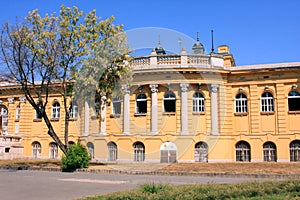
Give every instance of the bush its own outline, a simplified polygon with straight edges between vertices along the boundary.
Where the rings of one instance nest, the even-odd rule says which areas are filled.
[[[79,143],[72,145],[69,148],[66,155],[62,157],[62,170],[65,171],[74,171],[79,168],[86,168],[89,166],[89,162],[91,159],[91,157],[89,156],[87,151],[86,148]]]

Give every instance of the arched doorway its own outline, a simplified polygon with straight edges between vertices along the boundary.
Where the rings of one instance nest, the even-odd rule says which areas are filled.
[[[236,145],[236,161],[243,162],[250,162],[251,160],[251,155],[250,146],[248,142],[244,141],[239,141]]]
[[[134,148],[134,161],[139,162],[141,162],[145,160],[145,148],[144,144],[140,142],[136,142],[136,144],[135,142],[133,146]]]
[[[176,163],[177,161],[177,146],[172,142],[166,142],[162,144],[160,148],[160,162],[163,163]]]
[[[107,144],[108,148],[108,161],[116,161],[117,159],[117,146],[114,142],[110,142]]]
[[[195,146],[194,156],[195,158],[195,162],[208,162],[208,145],[204,142],[198,142]]]

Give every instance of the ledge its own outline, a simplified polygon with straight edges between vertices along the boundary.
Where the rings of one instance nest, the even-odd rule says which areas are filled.
[[[235,116],[247,116],[248,114],[248,112],[242,112],[238,113],[234,113]]]
[[[69,118],[69,121],[77,121],[77,118]]]
[[[136,117],[142,116],[146,116],[148,114],[146,113],[135,113],[134,116],[138,116]]]
[[[261,115],[274,115],[275,112],[274,111],[272,112],[260,112]]]
[[[288,114],[300,114],[300,111],[288,111]]]
[[[33,119],[33,122],[41,122],[43,120],[41,119]]]
[[[59,121],[59,118],[51,118],[50,121],[55,121],[53,122],[58,121]]]
[[[176,114],[176,112],[163,112],[163,115],[171,116],[172,114],[172,116]]]
[[[192,115],[205,115],[205,112],[192,112]]]
[[[122,114],[110,114],[110,118],[120,118],[120,115]]]

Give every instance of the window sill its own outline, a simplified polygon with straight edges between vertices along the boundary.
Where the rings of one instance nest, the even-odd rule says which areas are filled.
[[[110,114],[110,118],[120,118],[120,114]]]
[[[69,118],[69,121],[77,121],[77,118]]]
[[[248,112],[242,112],[238,113],[234,113],[235,116],[247,116],[248,114]]]
[[[274,115],[274,112],[262,112],[259,114],[264,115]]]
[[[43,120],[41,119],[33,119],[33,122],[41,122]]]
[[[55,121],[53,122],[58,121],[59,121],[59,118],[51,118],[50,121]]]
[[[205,115],[205,112],[192,112],[192,115]]]
[[[146,116],[148,114],[146,113],[135,113],[134,116],[138,116],[136,117],[141,116]]]
[[[15,119],[15,122],[19,122],[20,120],[19,119]]]
[[[176,114],[176,112],[163,112],[163,115],[172,116]]]
[[[288,111],[288,114],[300,114],[300,111]]]

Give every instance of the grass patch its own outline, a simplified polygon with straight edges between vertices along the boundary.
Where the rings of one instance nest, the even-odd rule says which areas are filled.
[[[253,182],[233,184],[199,184],[178,186],[174,186],[159,184],[153,184],[155,183],[141,185],[140,188],[134,190],[119,192],[105,195],[83,198],[86,200],[158,200],[191,200],[195,199],[202,200],[218,200],[233,199],[237,200],[241,199],[256,200],[281,199],[300,199],[300,180],[290,180],[288,181],[279,181],[257,182]]]

